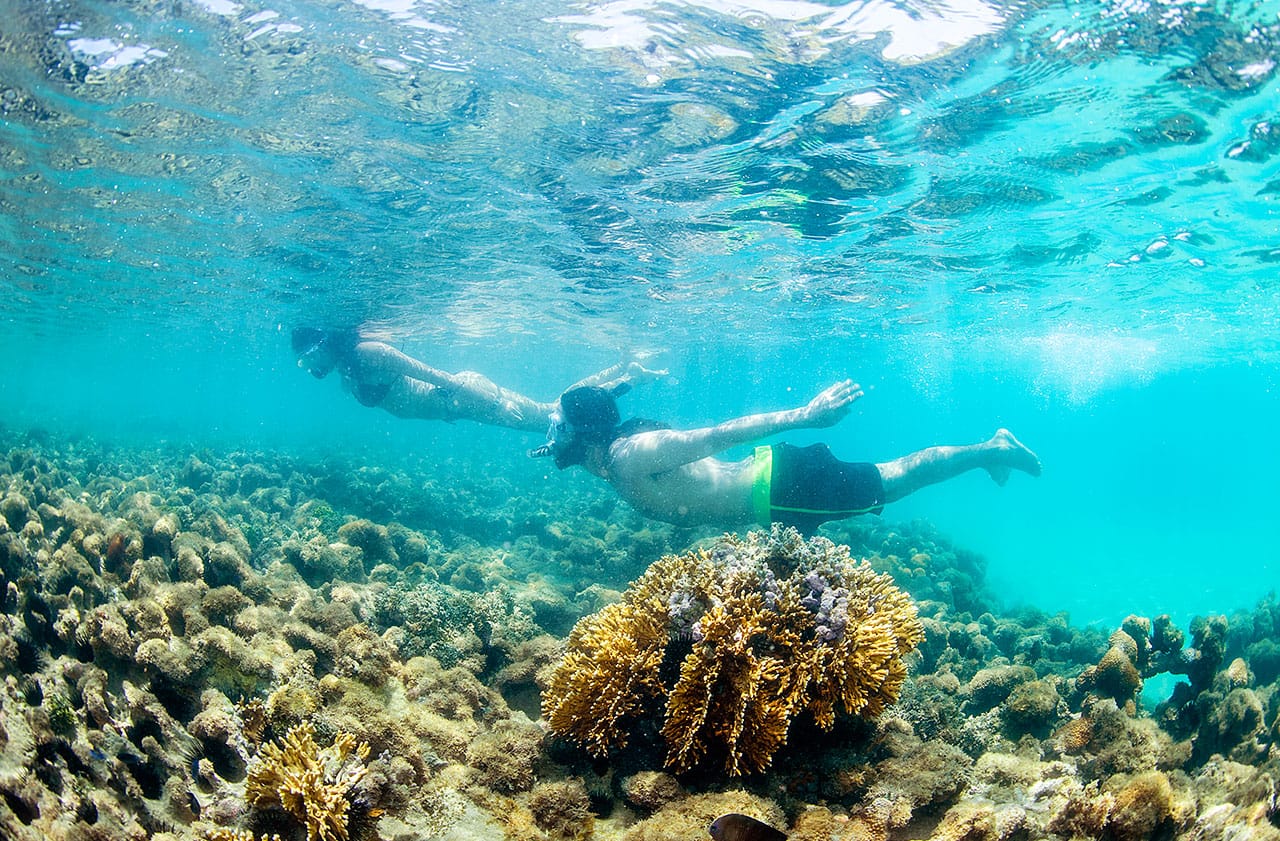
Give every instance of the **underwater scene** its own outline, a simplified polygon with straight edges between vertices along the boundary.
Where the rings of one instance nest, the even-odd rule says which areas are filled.
[[[1280,841],[1280,77],[1280,1],[1260,0],[0,0],[0,839],[214,841],[1040,841]]]

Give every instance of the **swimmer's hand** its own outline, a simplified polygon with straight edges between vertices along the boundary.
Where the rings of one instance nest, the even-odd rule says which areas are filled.
[[[629,381],[633,384],[642,384],[656,381],[668,375],[669,371],[666,369],[661,369],[655,370],[647,368],[638,361],[633,361],[627,364],[626,375]]]
[[[832,426],[849,414],[852,403],[863,395],[859,385],[848,379],[831,386],[815,396],[803,410],[806,426],[813,428],[822,428]]]

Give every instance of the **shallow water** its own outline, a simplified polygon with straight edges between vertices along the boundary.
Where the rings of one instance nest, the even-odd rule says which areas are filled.
[[[1280,173],[1280,3],[713,0],[495,4],[420,0],[0,2],[0,428],[18,451],[32,430],[46,457],[75,459],[78,436],[120,452],[132,471],[157,447],[279,465],[336,458],[392,473],[396,506],[413,482],[458,482],[480,540],[490,504],[514,497],[552,519],[645,529],[600,483],[521,458],[538,435],[393,419],[296,369],[287,338],[296,324],[366,325],[403,350],[446,370],[472,369],[544,401],[586,373],[638,355],[670,375],[625,397],[622,411],[692,427],[752,412],[796,407],[834,380],[852,376],[867,392],[839,427],[787,438],[828,442],[843,459],[884,461],[935,443],[970,443],[1008,426],[1042,458],[1043,477],[1014,476],[1005,488],[971,474],[891,506],[869,529],[921,529],[985,559],[986,586],[999,606],[1069,613],[1072,625],[1111,631],[1130,613],[1191,618],[1253,607],[1280,579],[1278,399],[1280,290],[1274,278]],[[646,562],[635,557],[597,584],[619,590]],[[695,535],[660,530],[650,547],[675,548]]]
[[[1183,614],[1251,603],[1275,578],[1274,480],[1280,449],[1274,440],[1277,293],[1270,279],[1275,218],[1275,4],[959,5],[944,7],[808,3],[508,4],[496,16],[483,4],[11,3],[5,12],[3,158],[3,421],[116,436],[271,443],[280,447],[387,440],[389,454],[427,434],[465,451],[471,436],[396,427],[292,369],[284,334],[298,322],[377,321],[399,346],[448,370],[469,367],[546,400],[578,375],[636,352],[656,352],[672,378],[631,398],[633,410],[688,425],[796,403],[835,378],[852,376],[873,390],[852,419],[826,435],[846,458],[886,459],[932,443],[968,441],[1007,424],[1044,457],[1046,477],[998,491],[975,480],[932,491],[887,515],[932,517],[989,557],[1006,596],[1113,622],[1134,601]]]

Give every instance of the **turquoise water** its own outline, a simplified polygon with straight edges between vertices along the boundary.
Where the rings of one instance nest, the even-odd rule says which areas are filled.
[[[833,380],[854,376],[868,393],[838,428],[792,438],[828,441],[844,459],[885,460],[934,443],[968,443],[1007,425],[1043,458],[1045,475],[999,488],[977,474],[925,491],[885,512],[890,520],[928,519],[958,543],[988,557],[990,581],[1005,598],[1111,626],[1129,612],[1192,615],[1248,606],[1274,588],[1278,569],[1277,288],[1280,88],[1275,71],[1279,3],[809,3],[803,2],[431,3],[412,0],[262,3],[0,2],[0,423],[137,443],[157,441],[295,452],[360,450],[393,466],[408,454],[474,460],[477,474],[513,470],[552,505],[584,477],[552,476],[518,458],[535,440],[517,433],[400,421],[366,409],[294,368],[287,332],[300,322],[373,322],[399,347],[446,370],[470,368],[545,401],[586,372],[641,353],[672,375],[627,397],[625,409],[685,426],[800,404]]]

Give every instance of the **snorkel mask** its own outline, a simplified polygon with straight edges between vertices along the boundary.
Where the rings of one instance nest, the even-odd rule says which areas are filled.
[[[312,327],[301,327],[293,329],[292,344],[298,367],[307,370],[316,378],[323,378],[334,369],[334,363],[320,354],[329,348],[328,336],[324,330]]]
[[[549,417],[549,423],[545,443],[539,447],[529,451],[528,456],[532,458],[538,458],[556,455],[557,447],[563,448],[573,438],[575,430],[565,419],[559,410],[554,410]]]

